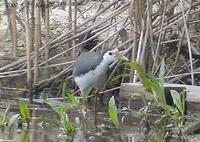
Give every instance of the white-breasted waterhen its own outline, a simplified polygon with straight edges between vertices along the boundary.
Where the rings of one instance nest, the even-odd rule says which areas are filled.
[[[107,49],[101,54],[99,54],[93,51],[86,52],[81,54],[75,61],[74,65],[73,72],[74,79],[76,83],[80,89],[82,95],[86,95],[84,94],[89,90],[87,89],[93,88],[99,90],[100,90],[103,88],[108,76],[109,65],[114,62],[117,58],[119,56],[123,53],[124,49],[123,48],[120,48],[116,49]]]

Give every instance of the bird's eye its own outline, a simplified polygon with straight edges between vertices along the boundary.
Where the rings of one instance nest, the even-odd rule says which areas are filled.
[[[107,54],[111,55],[114,53],[110,52]]]

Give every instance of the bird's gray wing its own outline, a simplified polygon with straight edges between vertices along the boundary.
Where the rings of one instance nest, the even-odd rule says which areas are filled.
[[[97,53],[92,51],[90,52],[86,52],[81,54],[75,61],[73,71],[73,75],[75,76],[79,76],[88,72],[91,70],[93,70],[97,67],[96,66],[100,64],[102,60],[102,56],[101,56]]]

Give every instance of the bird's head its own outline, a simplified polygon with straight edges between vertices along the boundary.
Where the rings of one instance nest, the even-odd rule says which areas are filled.
[[[103,59],[108,62],[111,63],[117,59],[117,57],[122,56],[122,55],[124,51],[124,49],[118,48],[116,49],[109,49],[105,51],[104,51],[103,55]]]

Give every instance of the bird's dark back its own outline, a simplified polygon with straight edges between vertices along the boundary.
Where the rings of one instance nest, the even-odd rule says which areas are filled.
[[[74,77],[79,76],[85,74],[91,70],[93,70],[97,67],[96,66],[100,64],[103,58],[102,57],[102,56],[95,52],[91,51],[90,52],[86,52],[81,54],[75,61],[73,71],[73,76],[76,76]]]

